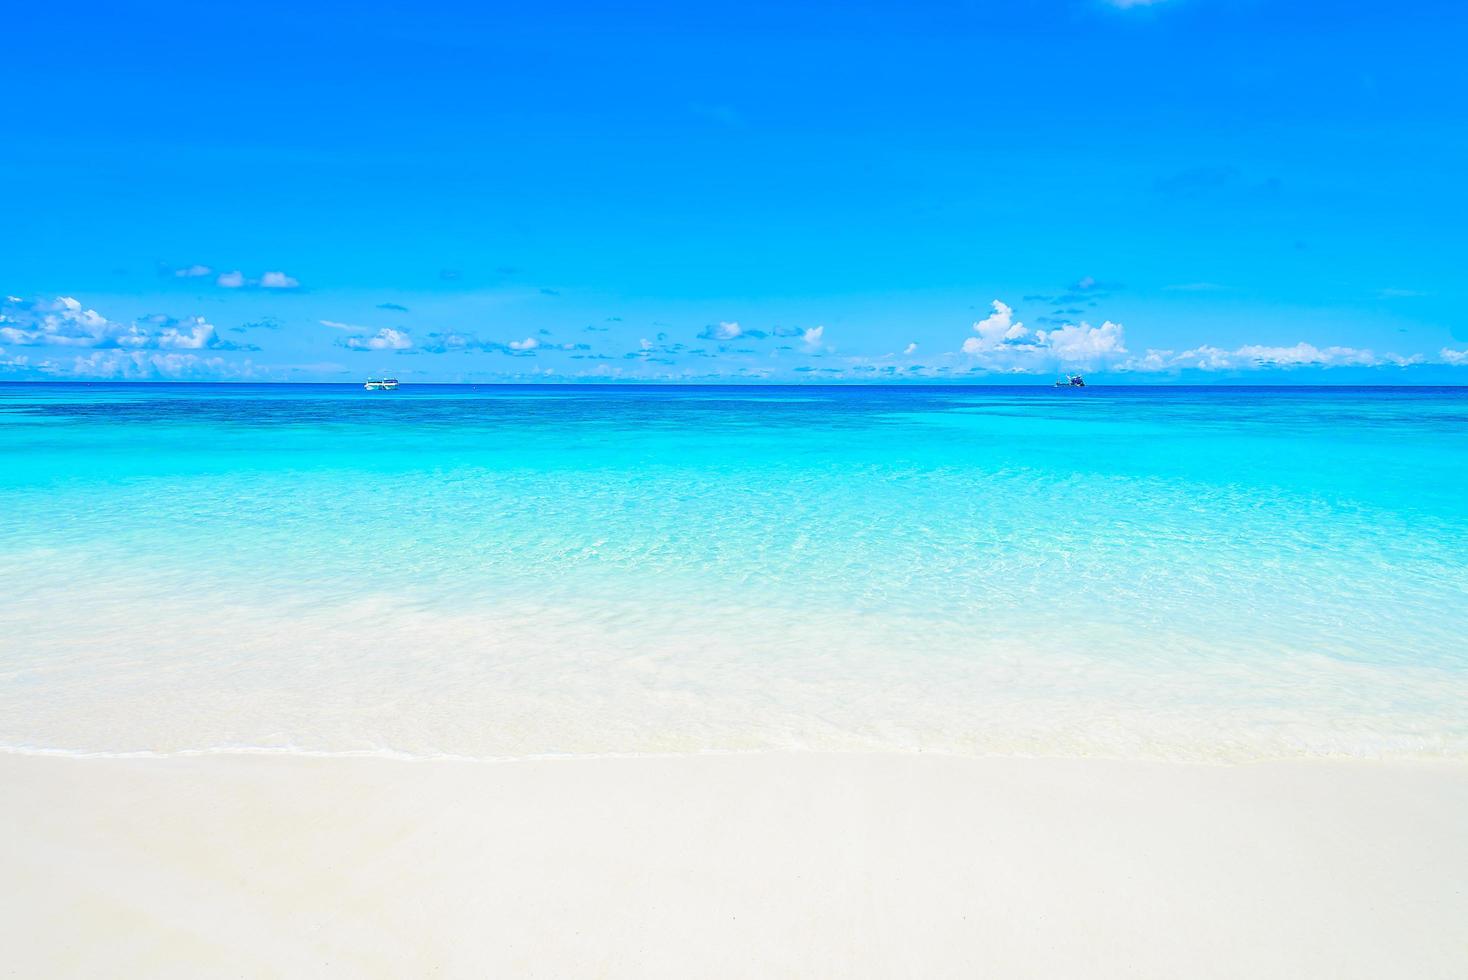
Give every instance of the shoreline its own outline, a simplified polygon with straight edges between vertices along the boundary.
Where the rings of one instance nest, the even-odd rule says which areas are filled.
[[[402,975],[807,976],[1460,976],[1468,969],[1468,840],[1468,764],[1451,761],[1299,760],[1235,764],[894,754],[756,753],[474,761],[244,753],[144,758],[78,757],[0,753],[0,777],[10,798],[0,818],[0,919],[11,968],[26,976]]]

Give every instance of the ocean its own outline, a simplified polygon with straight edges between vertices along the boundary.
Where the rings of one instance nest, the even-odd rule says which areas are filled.
[[[0,750],[96,754],[264,751],[476,758],[795,750],[1116,757],[1239,762],[1273,757],[1468,757],[1468,388],[410,386],[374,393],[353,385],[0,384]]]

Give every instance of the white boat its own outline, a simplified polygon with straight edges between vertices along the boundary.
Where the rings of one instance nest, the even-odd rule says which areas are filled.
[[[389,378],[385,379],[369,379],[363,385],[366,390],[392,390],[397,388],[399,383],[396,379]]]

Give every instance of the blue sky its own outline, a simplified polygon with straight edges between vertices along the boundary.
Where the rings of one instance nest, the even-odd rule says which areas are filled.
[[[7,136],[0,162],[0,377],[350,381],[385,373],[407,380],[1042,380],[1076,369],[1113,382],[1468,383],[1468,321],[1462,316],[1468,160],[1468,12],[1461,3],[1267,2],[1263,0],[896,4],[456,4],[428,2],[307,9],[281,4],[30,4],[8,10],[0,95]]]

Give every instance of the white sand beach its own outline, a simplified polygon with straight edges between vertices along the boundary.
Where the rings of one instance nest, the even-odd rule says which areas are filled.
[[[20,977],[496,976],[695,977],[1465,977],[1468,969],[1468,765],[1423,763],[1299,762],[1220,766],[1089,760],[977,759],[904,755],[765,755],[599,758],[493,763],[242,755],[134,759],[0,756],[0,942],[6,975]]]

